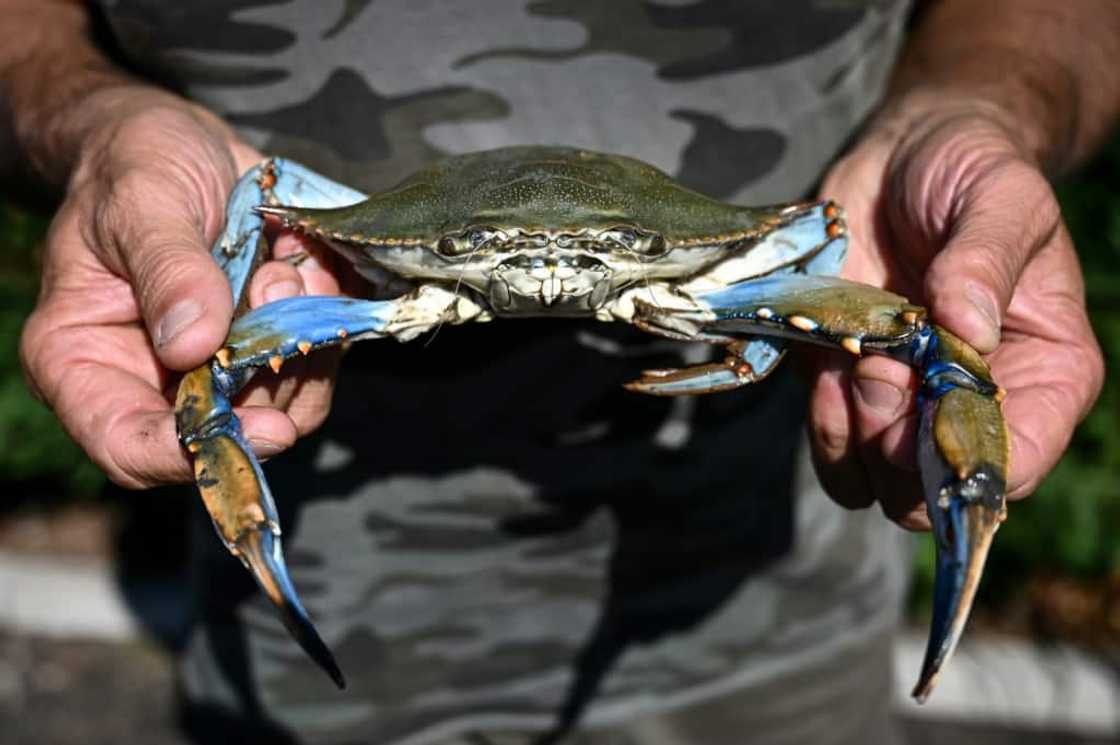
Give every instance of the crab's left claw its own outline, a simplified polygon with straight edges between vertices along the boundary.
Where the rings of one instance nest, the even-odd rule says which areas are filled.
[[[980,471],[949,489],[943,498],[945,507],[938,506],[929,511],[934,524],[937,552],[933,616],[927,648],[918,682],[911,695],[920,702],[924,702],[935,686],[941,668],[953,652],[962,634],[994,535],[1006,512],[994,503],[1002,503],[1003,493],[1002,480],[992,473]]]
[[[933,616],[927,648],[919,680],[911,694],[922,703],[934,688],[940,670],[952,653],[961,637],[995,532],[1006,516],[1005,492],[1008,457],[1008,436],[1000,410],[1001,390],[990,383],[986,368],[973,351],[944,329],[933,326],[924,353],[928,359],[920,398],[919,462],[929,516],[933,526],[936,543],[936,568]]]
[[[737,366],[749,361],[745,353],[763,334],[841,348],[854,355],[877,354],[893,357],[913,366],[921,374],[918,459],[927,509],[936,535],[937,563],[933,620],[923,668],[913,694],[921,702],[931,693],[939,672],[955,648],[970,611],[993,535],[1005,516],[1005,489],[1009,460],[1008,436],[1000,408],[1003,392],[993,381],[988,366],[976,351],[948,331],[926,320],[924,310],[889,292],[838,278],[787,273],[693,294],[691,308],[671,308],[635,301],[635,323],[645,330],[664,336],[724,343],[731,352],[723,363],[669,371],[657,371],[630,385],[633,390],[664,395],[689,394],[751,382],[749,375],[734,375]]]

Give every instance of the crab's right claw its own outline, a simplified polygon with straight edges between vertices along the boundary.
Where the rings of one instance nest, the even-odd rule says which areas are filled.
[[[323,669],[340,688],[346,687],[341,671],[329,650],[314,628],[294,588],[281,551],[279,522],[273,500],[259,463],[242,433],[239,421],[229,403],[229,392],[240,385],[236,375],[213,363],[189,372],[180,384],[176,416],[181,440],[192,456],[196,483],[216,530],[229,551],[243,562],[272,603],[276,606],[286,627],[298,643]]]
[[[936,568],[933,617],[928,644],[919,680],[911,695],[923,703],[936,685],[938,674],[956,647],[969,614],[993,537],[1006,515],[1005,497],[1008,462],[1008,435],[1000,409],[1002,391],[990,383],[986,367],[979,368],[973,350],[957,346],[962,343],[943,329],[933,327],[935,338],[931,340],[931,354],[937,357],[927,369],[922,393],[918,456],[928,512],[936,541]]]
[[[330,650],[316,631],[293,586],[282,554],[280,538],[266,524],[242,533],[236,544],[236,553],[253,575],[259,585],[280,613],[281,619],[288,631],[301,647],[331,678],[340,689],[346,688],[345,679]]]

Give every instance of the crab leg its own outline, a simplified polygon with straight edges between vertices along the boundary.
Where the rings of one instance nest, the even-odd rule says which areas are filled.
[[[648,394],[663,396],[696,395],[731,390],[762,379],[772,372],[786,352],[783,340],[765,339],[740,340],[715,336],[710,336],[703,339],[692,337],[679,337],[683,341],[697,341],[702,340],[724,345],[729,353],[721,362],[692,366],[684,369],[670,368],[644,370],[642,380],[625,385],[629,389]]]
[[[635,322],[645,330],[670,337],[716,341],[762,335],[793,339],[842,348],[857,356],[871,353],[889,356],[916,367],[922,376],[918,404],[920,420],[918,458],[927,508],[936,536],[937,562],[934,611],[928,646],[914,697],[924,702],[959,640],[973,600],[994,533],[1005,516],[1005,487],[1009,460],[1008,437],[1000,409],[1003,391],[993,382],[988,367],[975,350],[941,327],[926,322],[924,310],[889,292],[837,278],[788,274],[760,278],[714,291],[691,294],[694,308],[685,310],[657,307],[637,300]],[[663,394],[677,393],[658,385],[667,374],[688,375],[687,371],[656,371],[627,386],[636,391]],[[734,354],[743,341],[725,341]]]
[[[772,274],[776,276],[833,275],[840,271],[846,257],[848,242],[842,209],[832,201],[763,208],[772,214],[773,227],[756,242],[723,260],[708,272],[702,273],[680,287],[686,295],[699,295],[724,290],[741,282],[743,278]],[[762,380],[774,370],[784,355],[786,341],[772,337],[741,340],[710,334],[701,339],[690,331],[674,337],[689,341],[701,340],[726,345],[729,354],[722,362],[679,369],[646,370],[642,381],[631,387],[653,395],[688,395],[724,391]],[[658,304],[657,298],[639,289],[632,292],[635,303],[647,299],[647,305]],[[668,329],[662,328],[658,333],[671,336]]]
[[[234,322],[225,346],[219,350],[214,361],[187,374],[180,386],[175,410],[180,441],[193,456],[196,483],[219,536],[230,552],[239,557],[275,606],[292,636],[341,688],[345,684],[340,670],[312,623],[295,590],[283,559],[278,515],[261,467],[243,434],[230,401],[260,367],[268,366],[278,373],[285,359],[351,340],[392,336],[404,342],[441,322],[458,323],[472,316],[475,307],[443,289],[428,287],[392,301],[371,301],[332,297],[293,297],[267,305],[246,314]]]
[[[267,160],[249,170],[236,184],[227,204],[225,226],[212,247],[211,253],[228,278],[235,304],[242,312],[247,309],[243,301],[248,282],[256,268],[268,257],[268,246],[262,239],[263,219],[255,210],[259,205],[280,202],[301,204],[310,207],[337,207],[356,203],[366,198],[364,194],[322,176],[293,161],[277,158]]]
[[[181,443],[192,454],[197,485],[219,535],[229,550],[242,560],[280,612],[285,625],[309,655],[317,661],[340,687],[344,685],[342,675],[325,644],[315,631],[293,587],[283,559],[277,513],[261,468],[243,435],[237,417],[233,414],[230,399],[252,376],[252,368],[229,368],[221,362],[233,359],[228,345],[219,354],[218,361],[202,366],[185,376],[179,387],[175,414]],[[255,269],[269,257],[268,245],[262,236],[264,219],[254,211],[257,206],[282,200],[326,207],[358,203],[365,195],[319,175],[294,162],[271,158],[252,168],[237,182],[228,202],[224,227],[210,251],[228,278],[237,315],[248,309],[246,288]],[[331,333],[358,323],[355,333],[365,329],[360,320],[350,317],[338,320]],[[283,354],[286,350],[278,349],[270,359]]]
[[[189,373],[180,384],[175,411],[181,444],[191,453],[200,494],[222,541],[246,565],[271,601],[276,605],[287,628],[306,651],[341,687],[344,683],[339,667],[312,625],[292,583],[283,558],[277,512],[267,482],[233,412],[231,399],[263,364],[277,370],[284,359],[353,338],[394,335],[403,340],[444,319],[450,301],[421,294],[379,303],[336,298],[294,298],[247,313],[246,288],[255,269],[268,258],[268,244],[262,237],[264,220],[256,207],[283,202],[318,207],[339,207],[361,201],[365,195],[321,176],[292,161],[271,158],[250,170],[236,185],[228,202],[226,223],[211,252],[227,276],[239,318],[215,360]]]

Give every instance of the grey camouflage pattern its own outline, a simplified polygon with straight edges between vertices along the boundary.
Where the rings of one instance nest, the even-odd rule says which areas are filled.
[[[212,717],[200,741],[248,721],[271,742],[433,744],[744,742],[887,742],[885,634],[896,621],[905,582],[906,544],[903,534],[877,514],[840,512],[817,486],[798,433],[805,392],[784,374],[742,392],[693,400],[647,400],[617,389],[636,369],[697,360],[698,352],[619,328],[540,323],[445,331],[429,345],[358,347],[350,356],[327,427],[267,467],[278,492],[293,578],[352,683],[339,695],[300,653],[198,511],[198,625],[183,664],[184,688],[195,710]],[[907,0],[662,0],[658,2],[361,0],[318,2],[103,2],[111,26],[135,62],[224,114],[255,147],[301,161],[363,190],[383,189],[440,155],[518,143],[559,143],[628,154],[653,163],[695,188],[732,201],[762,203],[806,195],[880,95],[908,13]]]

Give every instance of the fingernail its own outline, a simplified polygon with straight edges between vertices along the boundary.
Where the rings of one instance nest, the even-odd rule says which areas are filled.
[[[986,323],[993,334],[997,333],[999,324],[995,307],[987,294],[974,287],[969,287],[965,289],[965,297],[980,315]]]
[[[301,291],[300,284],[292,280],[283,280],[268,285],[264,290],[263,295],[265,302],[272,302],[276,300],[299,295]]]
[[[255,437],[248,438],[253,451],[261,459],[267,458],[277,454],[283,451],[284,447],[277,443],[266,439]]]
[[[904,400],[903,393],[898,387],[877,379],[857,378],[855,382],[855,387],[861,401],[870,407],[885,414],[892,414],[900,408]]]
[[[202,316],[203,312],[202,306],[197,300],[188,299],[176,303],[159,321],[156,328],[156,345],[162,347],[172,342],[178,335]]]

